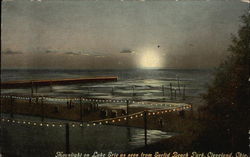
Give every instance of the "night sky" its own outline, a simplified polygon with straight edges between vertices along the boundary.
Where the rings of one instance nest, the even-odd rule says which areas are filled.
[[[229,53],[227,49],[230,43],[231,38],[231,34],[236,34],[240,24],[240,16],[247,12],[248,4],[238,0],[181,0],[177,1],[169,0],[147,0],[143,1],[135,0],[104,0],[100,1],[94,0],[67,0],[33,0],[6,0],[2,2],[2,27],[1,31],[2,35],[1,48],[2,61],[1,62],[2,68],[37,68],[41,69],[45,68],[86,69],[116,69],[151,68],[211,68],[217,66]]]

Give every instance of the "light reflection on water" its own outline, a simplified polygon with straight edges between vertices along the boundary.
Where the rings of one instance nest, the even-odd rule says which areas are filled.
[[[160,80],[155,80],[149,84],[145,84],[144,81],[137,81],[139,80],[129,83],[125,81],[117,82],[113,82],[98,84],[91,84],[85,85],[87,84],[65,85],[54,85],[51,87],[38,87],[37,92],[38,95],[56,96],[71,97],[77,97],[82,96],[86,97],[107,98],[114,99],[118,97],[125,99],[131,99],[133,96],[133,99],[145,100],[149,100],[170,99],[169,82],[157,82]],[[185,96],[197,96],[201,93],[207,89],[197,86],[189,85],[185,84]],[[2,89],[1,93],[4,94],[12,93],[13,94],[21,94],[19,93],[31,94],[31,90],[29,87],[25,89]],[[182,94],[184,86],[180,81],[180,92],[178,87],[176,81],[172,81],[172,88],[176,90],[177,95],[177,99],[182,99]],[[163,94],[162,86],[164,84],[165,89]],[[152,83],[155,81],[156,83]]]
[[[196,96],[205,91],[206,89],[206,85],[211,81],[212,77],[212,71],[206,70],[175,70],[167,69],[165,70],[104,70],[100,71],[96,70],[2,70],[2,81],[21,80],[49,79],[72,78],[77,78],[89,76],[118,76],[118,82],[113,82],[94,84],[70,85],[64,86],[56,85],[52,86],[52,92],[50,92],[50,87],[43,87],[38,89],[38,94],[57,96],[68,96],[72,95],[77,96],[88,96],[109,97],[111,98],[115,96],[129,97],[133,96],[133,85],[135,88],[135,97],[142,99],[154,99],[154,96],[162,96],[162,85],[168,89],[171,82],[173,89],[178,89],[178,83],[177,78],[180,78],[179,84],[182,89],[185,84],[186,90],[186,95],[192,96]],[[32,91],[29,89],[21,89],[11,90],[3,89],[1,93],[29,93]],[[166,90],[165,97],[169,97],[169,90]],[[114,95],[111,94],[113,86],[114,88]],[[95,87],[94,90],[88,88],[90,87]]]

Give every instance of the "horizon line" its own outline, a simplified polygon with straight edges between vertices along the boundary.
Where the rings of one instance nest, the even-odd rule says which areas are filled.
[[[214,69],[217,67],[208,67],[206,68],[118,68],[110,69],[112,68],[102,69],[88,69],[72,68],[1,68],[1,70],[96,70],[100,71],[104,70],[102,71],[111,70],[205,70]]]

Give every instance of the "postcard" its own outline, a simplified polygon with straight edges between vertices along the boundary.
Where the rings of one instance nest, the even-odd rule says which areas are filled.
[[[0,157],[249,157],[250,147],[250,8],[250,0],[2,0],[1,15],[1,78]]]

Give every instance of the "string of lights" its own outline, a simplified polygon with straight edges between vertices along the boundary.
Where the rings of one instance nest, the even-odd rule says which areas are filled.
[[[144,116],[143,111],[139,112],[137,112],[132,114],[121,116],[113,118],[109,118],[100,120],[87,122],[83,123],[77,122],[70,122],[70,126],[73,127],[85,127],[101,125],[115,124],[116,122],[120,122],[134,119],[141,118]],[[16,124],[23,125],[35,126],[42,127],[62,127],[67,123],[59,122],[48,122],[34,121],[17,119],[9,118],[1,118],[1,122]],[[179,111],[184,110],[191,108],[191,105],[187,105],[177,108],[165,109],[147,110],[147,116],[156,116],[156,115]]]
[[[170,112],[179,111],[191,108],[191,105],[186,105],[179,107],[175,107],[175,105],[162,103],[161,104],[155,103],[141,102],[137,102],[129,100],[114,100],[108,99],[78,98],[56,98],[40,96],[38,97],[16,96],[8,95],[3,95],[0,97],[4,98],[8,98],[24,100],[39,100],[62,101],[76,101],[91,102],[108,103],[135,103],[147,105],[157,105],[174,107],[175,108],[147,110],[147,114],[148,116],[152,116],[166,113]],[[72,127],[81,126],[79,127],[88,126],[93,126],[105,124],[111,124],[113,123],[125,121],[129,119],[134,119],[143,117],[143,111],[131,114],[113,118],[109,118],[96,121],[87,122],[86,124],[84,123],[72,123],[70,124]],[[61,127],[66,123],[52,122],[40,122],[36,121],[20,120],[1,118],[1,122],[6,122],[25,125],[29,125],[45,127]]]

